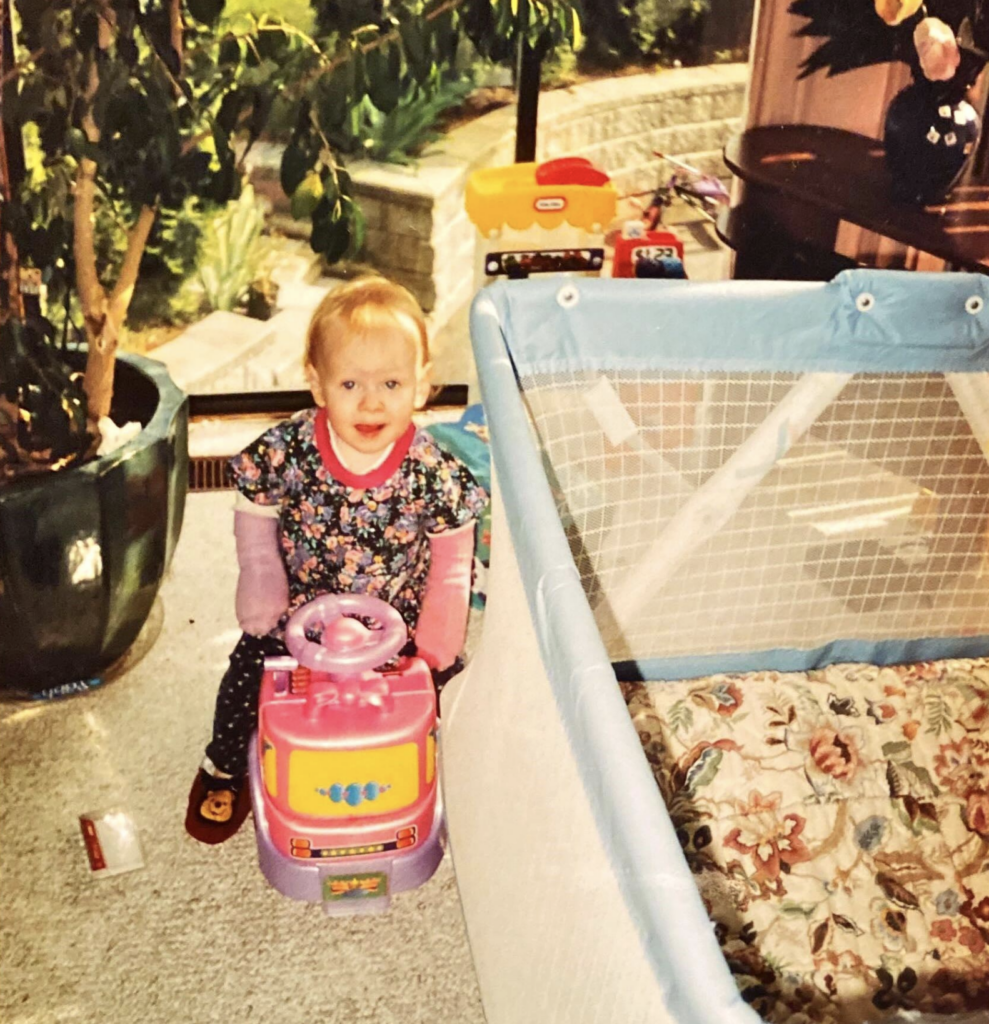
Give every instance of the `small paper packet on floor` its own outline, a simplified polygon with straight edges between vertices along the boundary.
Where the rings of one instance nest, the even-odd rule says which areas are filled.
[[[117,809],[80,814],[80,824],[93,877],[107,877],[142,868],[144,860],[137,829],[129,815]]]

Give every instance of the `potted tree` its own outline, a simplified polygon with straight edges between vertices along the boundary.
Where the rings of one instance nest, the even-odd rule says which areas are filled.
[[[157,7],[105,0],[80,4],[52,0],[19,4],[19,47],[14,49],[10,2],[3,0],[3,144],[0,148],[0,228],[4,283],[0,335],[0,687],[19,694],[64,689],[97,677],[129,648],[147,618],[181,529],[187,474],[187,402],[158,363],[130,354],[118,361],[118,346],[141,263],[159,209],[178,204],[193,190],[224,198],[238,188],[233,153],[209,133],[210,102],[197,93],[190,71],[210,58],[209,5],[171,3]],[[32,267],[61,309],[60,345],[36,298],[22,293],[20,270]],[[116,420],[141,424],[137,436],[105,455],[98,445],[112,413]],[[101,251],[100,219],[109,215],[126,224],[127,245],[120,257]],[[38,141],[35,167],[27,166],[22,152],[25,132]]]

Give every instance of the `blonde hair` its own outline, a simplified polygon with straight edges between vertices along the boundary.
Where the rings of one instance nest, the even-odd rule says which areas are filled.
[[[337,287],[326,295],[314,312],[307,331],[303,364],[315,366],[320,351],[343,331],[359,333],[381,326],[395,326],[405,333],[411,341],[417,345],[424,365],[430,361],[427,330],[424,316],[416,299],[406,288],[383,277],[368,275],[353,280]]]

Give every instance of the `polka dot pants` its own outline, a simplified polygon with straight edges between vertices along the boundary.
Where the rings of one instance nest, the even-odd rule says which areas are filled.
[[[221,772],[238,777],[246,774],[250,738],[257,725],[259,692],[263,673],[263,663],[266,656],[284,655],[286,651],[283,643],[271,637],[257,637],[244,633],[230,656],[230,664],[220,683],[214,716],[213,737],[206,749],[207,756]]]

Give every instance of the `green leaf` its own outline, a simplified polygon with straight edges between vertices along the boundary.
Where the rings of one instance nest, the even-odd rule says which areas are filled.
[[[266,86],[279,71],[279,65],[274,61],[266,59],[245,68],[241,73],[240,84],[245,87],[251,87]]]
[[[789,900],[783,900],[779,906],[779,912],[786,917],[800,917],[809,918],[814,914],[817,909],[818,904],[802,904]]]
[[[247,121],[247,126],[252,142],[260,137],[267,124],[274,98],[273,94],[269,90],[253,89],[251,97],[251,112]]]
[[[291,216],[297,220],[303,220],[309,218],[315,210],[324,192],[322,181],[316,171],[311,171],[292,194],[290,204]]]
[[[384,113],[388,113],[396,107],[402,95],[401,70],[401,51],[397,46],[387,44],[368,52],[366,56],[367,92],[375,107]]]
[[[431,22],[431,30],[437,61],[452,66],[456,62],[459,39],[459,35],[454,18],[454,13],[452,9],[445,11]]]
[[[430,51],[428,34],[428,24],[415,18],[407,12],[402,12],[407,15],[400,20],[399,33],[402,43],[405,56],[410,69],[417,80],[422,81],[428,77],[433,67]]]
[[[223,96],[216,119],[217,123],[227,135],[234,134],[240,117],[250,101],[249,97],[239,90],[235,89]]]
[[[263,30],[259,30],[255,38],[255,43],[262,58],[278,60],[284,57],[284,53],[287,48],[289,37],[281,28],[268,27]]]
[[[670,727],[675,734],[682,730],[687,731],[692,727],[693,721],[693,710],[684,699],[680,699],[671,706],[669,713],[669,723]]]
[[[340,176],[347,174],[339,167],[336,172],[336,178],[331,170],[325,168],[321,173],[320,178],[322,189],[322,201],[334,207],[341,195],[340,180]]]
[[[283,153],[280,168],[280,180],[281,186],[286,195],[292,196],[315,164],[315,156],[311,151],[309,138],[297,135],[289,142]]]
[[[952,716],[950,708],[944,698],[937,694],[930,694],[925,699],[925,712],[928,722],[925,732],[931,735],[938,735],[942,732],[950,729]]]
[[[355,46],[352,50],[349,62],[349,79],[348,83],[351,104],[355,105],[362,100],[367,93],[367,84],[366,61],[365,55],[360,47]]]
[[[339,65],[321,79],[315,92],[316,103],[320,122],[324,127],[331,128],[342,125],[349,111],[351,91],[350,87],[351,73],[347,62]]]
[[[240,63],[242,59],[242,44],[233,33],[227,33],[221,40],[218,53],[218,62],[221,66],[226,65],[236,65]]]
[[[392,112],[377,120],[373,120],[365,126],[365,147],[371,157],[384,162],[407,163],[410,156],[437,137],[432,129],[441,113],[461,100],[470,88],[469,83],[451,82],[429,91],[413,83],[409,93]]]
[[[118,40],[118,53],[121,59],[128,67],[133,68],[138,64],[140,54],[138,47],[134,39],[128,36],[121,36]]]
[[[932,778],[929,771],[926,767],[917,765],[909,761],[905,761],[900,764],[901,769],[910,773],[927,792],[935,796],[939,794],[939,790]]]
[[[684,788],[692,792],[712,782],[716,776],[720,765],[723,759],[723,752],[720,748],[709,747],[703,751],[697,760],[691,765],[686,774]]]
[[[225,0],[187,0],[186,5],[189,14],[197,21],[203,24],[212,26],[218,21],[225,7]]]
[[[310,240],[310,245],[315,252],[322,254],[329,263],[337,262],[343,255],[349,243],[349,233],[346,221],[342,218],[321,217],[317,219],[314,215],[312,234]]]
[[[903,760],[902,756],[911,750],[911,745],[905,741],[887,742],[882,747],[883,756],[898,762]]]
[[[99,18],[94,10],[84,11],[78,17],[76,28],[76,44],[81,51],[90,51],[98,46],[99,36]]]
[[[356,258],[363,248],[366,232],[366,222],[362,210],[351,198],[345,196],[340,199],[343,214],[348,226],[349,242],[344,257],[351,259]]]
[[[247,290],[256,272],[258,253],[258,240],[264,224],[264,211],[251,186],[246,185],[238,199],[228,204],[222,212],[214,218],[207,228],[199,270],[201,281],[212,309],[231,310]]]
[[[352,195],[352,181],[349,173],[343,166],[338,164],[335,169],[336,181],[336,185],[341,195]],[[326,184],[324,180],[324,188]]]

